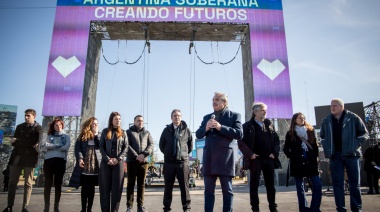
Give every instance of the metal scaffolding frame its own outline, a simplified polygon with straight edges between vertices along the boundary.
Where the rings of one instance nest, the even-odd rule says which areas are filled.
[[[365,115],[365,123],[370,136],[369,141],[370,145],[373,145],[380,141],[380,101],[376,101],[378,102],[373,102],[370,104],[364,107]]]

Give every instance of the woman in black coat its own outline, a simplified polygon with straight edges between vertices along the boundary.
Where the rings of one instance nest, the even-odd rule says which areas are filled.
[[[299,207],[299,211],[320,211],[320,207],[322,196],[322,185],[318,169],[318,147],[313,127],[305,121],[305,116],[301,113],[297,113],[293,115],[290,128],[286,135],[284,148],[284,152],[289,159],[290,157],[290,174],[295,178],[296,184]],[[309,208],[306,200],[304,186],[304,177],[307,177],[312,183],[312,200]]]
[[[111,112],[108,123],[108,128],[103,129],[100,139],[100,147],[99,149],[102,155],[99,174],[99,186],[101,209],[102,212],[117,212],[119,209],[123,188],[124,178],[124,157],[126,157],[126,153],[128,146],[128,140],[125,131],[121,129],[121,115],[117,112]]]
[[[92,211],[92,207],[95,193],[95,188],[98,184],[99,166],[100,166],[101,156],[99,149],[98,122],[98,121],[95,117],[91,117],[85,121],[82,125],[81,132],[75,144],[75,150],[74,150],[77,163],[72,174],[70,181],[69,186],[77,188],[82,185],[81,194],[81,202],[82,208],[81,212],[88,212]]]

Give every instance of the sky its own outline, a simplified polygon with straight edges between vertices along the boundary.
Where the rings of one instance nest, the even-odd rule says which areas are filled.
[[[330,105],[331,98],[339,97],[347,103],[363,102],[364,106],[380,100],[380,61],[379,57],[380,41],[380,0],[323,0],[313,1],[283,0],[283,8],[293,107],[293,112],[303,112],[310,123],[315,124],[314,106]],[[212,98],[215,91],[224,92],[229,96],[229,108],[233,111],[240,112],[244,123],[244,96],[241,51],[229,65],[205,65],[188,53],[189,42],[163,41],[151,41],[151,54],[145,53],[139,62],[134,65],[119,64],[110,66],[102,57],[100,62],[96,109],[95,115],[99,120],[101,128],[106,126],[110,112],[117,111],[122,115],[122,128],[127,129],[132,122],[135,115],[140,114],[144,116],[147,129],[152,133],[154,140],[158,140],[165,125],[171,123],[170,116],[171,111],[176,108],[181,109],[183,118],[193,132],[197,130],[205,114],[212,112]],[[28,108],[36,109],[38,122],[42,123],[42,108],[50,48],[54,22],[56,1],[48,0],[37,0],[31,1],[20,0],[16,1],[0,1],[0,24],[3,30],[0,36],[1,55],[0,60],[0,104],[18,105],[17,125],[23,122],[23,112]],[[143,41],[103,41],[104,56],[111,62],[121,60],[134,61],[140,54],[143,47]],[[228,61],[233,58],[238,48],[239,43],[196,42],[199,56],[206,61]]]

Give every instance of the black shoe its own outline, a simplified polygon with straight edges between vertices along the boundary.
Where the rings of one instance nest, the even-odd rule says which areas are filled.
[[[374,192],[377,194],[379,194],[379,191]]]
[[[276,209],[272,210],[269,211],[271,212],[278,212],[278,210]]]
[[[20,212],[29,212],[27,208],[28,207],[23,207],[22,211]]]
[[[148,212],[145,208],[144,206],[138,206],[137,212]]]
[[[9,206],[2,211],[4,212],[12,212],[12,207]]]

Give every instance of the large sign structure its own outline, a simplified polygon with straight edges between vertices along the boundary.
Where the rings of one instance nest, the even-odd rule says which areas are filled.
[[[57,5],[47,75],[42,116],[83,116],[83,92],[85,80],[86,66],[89,57],[88,52],[91,26],[90,22],[94,21],[117,22],[159,22],[230,23],[235,24],[240,23],[250,25],[247,34],[250,46],[250,56],[242,64],[250,64],[243,68],[250,73],[243,79],[249,82],[253,90],[248,92],[252,99],[246,97],[246,111],[250,111],[252,100],[265,102],[269,106],[268,117],[275,118],[290,118],[292,114],[292,103],[283,14],[281,0],[57,0]]]

